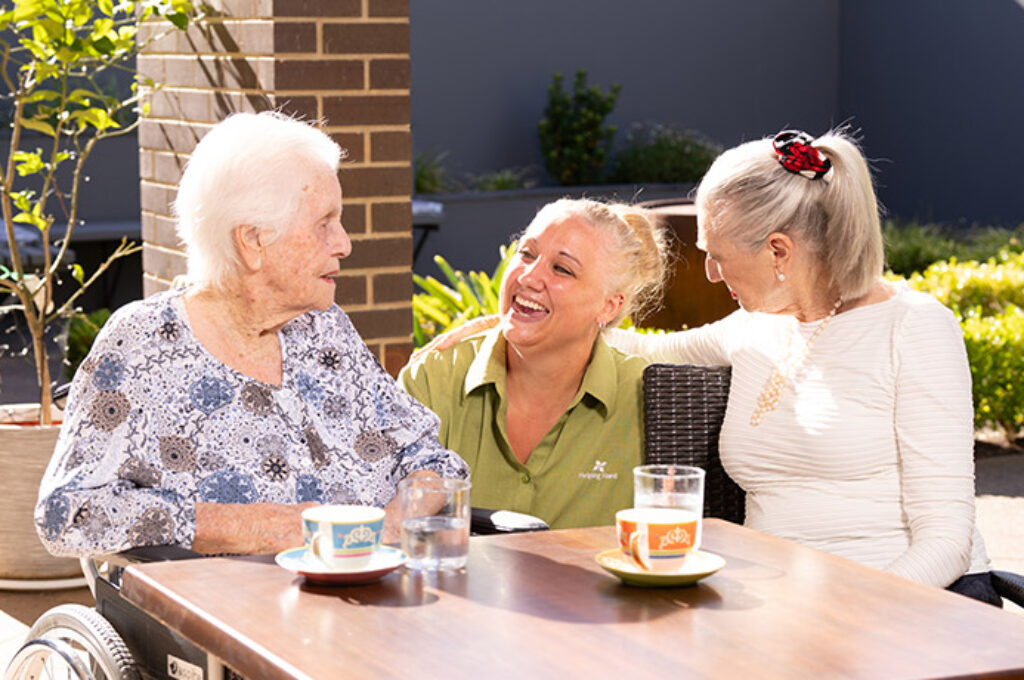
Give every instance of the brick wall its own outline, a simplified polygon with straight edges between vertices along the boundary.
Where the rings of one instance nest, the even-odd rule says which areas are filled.
[[[324,121],[325,129],[349,153],[339,172],[343,190],[343,222],[353,241],[353,254],[341,263],[345,273],[338,283],[337,301],[348,313],[371,349],[393,375],[405,362],[411,349],[411,208],[410,77],[408,0],[213,0],[211,16],[185,33],[175,32],[153,42],[139,59],[139,72],[164,86],[155,93],[139,132],[144,276],[144,295],[167,288],[174,276],[185,272],[184,256],[174,231],[170,208],[183,163],[206,130],[230,113],[275,108]]]

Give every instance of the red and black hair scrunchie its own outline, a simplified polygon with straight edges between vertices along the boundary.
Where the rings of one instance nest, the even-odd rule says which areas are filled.
[[[814,140],[810,135],[804,132],[795,130],[786,130],[777,134],[773,140],[773,146],[781,165],[788,171],[805,177],[812,180],[826,178],[832,168],[831,161],[821,155],[817,149],[811,145]]]

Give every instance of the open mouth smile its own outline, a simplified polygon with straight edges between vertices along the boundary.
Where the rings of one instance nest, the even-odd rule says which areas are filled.
[[[528,299],[517,294],[512,296],[511,305],[514,312],[522,316],[529,318],[539,318],[548,314],[550,310],[539,303]]]

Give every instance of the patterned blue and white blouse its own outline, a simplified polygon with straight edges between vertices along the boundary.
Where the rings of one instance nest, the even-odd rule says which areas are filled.
[[[297,317],[278,331],[283,357],[283,382],[280,388],[256,381],[224,365],[201,346],[188,326],[181,290],[164,292],[121,308],[107,322],[74,380],[55,452],[42,482],[34,519],[45,546],[55,555],[78,556],[118,552],[135,546],[193,543],[196,502],[231,503],[349,503],[384,506],[394,497],[396,483],[415,470],[431,470],[445,477],[467,477],[468,469],[459,456],[438,444],[438,418],[396,386],[369,351],[344,312],[336,306]]]

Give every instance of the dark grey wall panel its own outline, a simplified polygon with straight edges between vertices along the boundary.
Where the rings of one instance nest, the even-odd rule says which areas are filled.
[[[1024,137],[1020,133],[1024,98],[1024,7],[1016,0],[847,0],[841,4],[842,47],[840,81],[840,111],[864,131],[866,152],[877,159],[881,198],[891,212],[902,217],[926,220],[992,223],[1014,226],[1024,220],[1024,204],[1020,189],[1024,176]]]
[[[589,81],[606,87],[620,82],[623,91],[610,121],[620,125],[620,138],[631,121],[655,121],[696,129],[724,145],[767,134],[789,125],[820,131],[834,122],[838,96],[839,49],[838,36],[839,0],[629,0],[415,0],[411,3],[412,107],[413,144],[416,151],[448,150],[446,165],[455,177],[515,166],[543,167],[536,133],[552,74],[561,71],[569,81],[577,68],[587,69]]]

